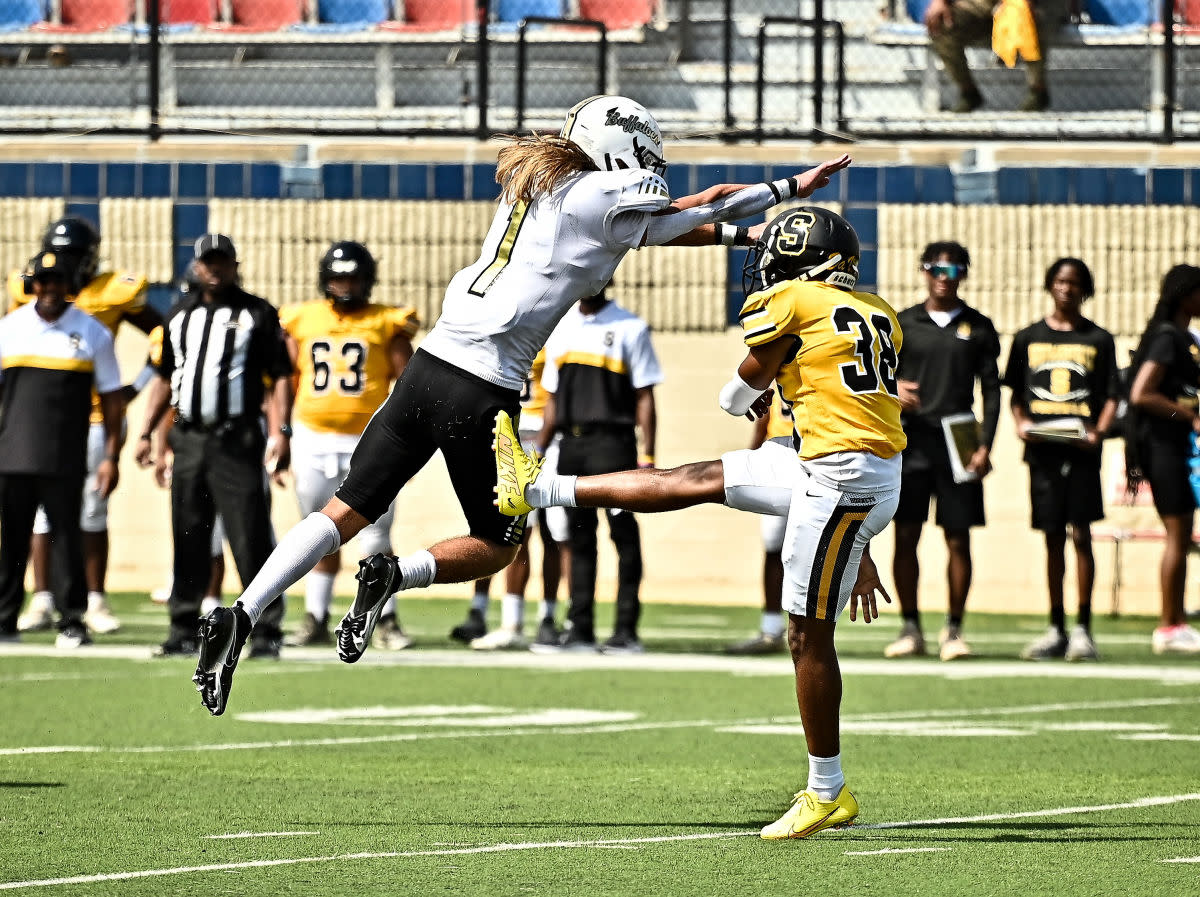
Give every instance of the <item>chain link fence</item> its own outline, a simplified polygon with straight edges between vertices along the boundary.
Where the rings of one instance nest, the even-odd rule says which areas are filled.
[[[1186,0],[1069,0],[1044,28],[1047,110],[1019,111],[1027,86],[1025,65],[1006,68],[985,44],[966,49],[966,62],[983,105],[968,114],[951,111],[960,97],[923,24],[932,0],[0,0],[0,128],[11,132],[96,131],[148,133],[262,132],[485,136],[497,130],[555,127],[570,104],[601,90],[631,95],[650,107],[672,135],[751,139],[816,136],[1058,139],[1114,137],[1168,140],[1200,134],[1200,2]]]

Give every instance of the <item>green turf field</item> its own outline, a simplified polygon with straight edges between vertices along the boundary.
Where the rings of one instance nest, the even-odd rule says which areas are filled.
[[[725,658],[719,648],[754,630],[755,609],[648,605],[644,613],[644,657],[483,655],[450,645],[445,634],[464,612],[465,600],[405,600],[401,614],[418,647],[399,654],[370,653],[355,667],[339,664],[331,651],[285,650],[282,662],[242,662],[226,717],[210,718],[191,687],[192,661],[149,659],[147,647],[165,634],[164,612],[139,595],[113,599],[126,629],[76,653],[55,652],[51,633],[0,648],[0,887],[18,894],[207,895],[641,895],[1200,895],[1200,659],[1161,660],[1149,654],[1150,620],[1097,620],[1098,665],[1032,664],[1011,660],[1045,621],[1020,617],[970,617],[966,634],[981,656],[959,663],[881,660],[882,647],[897,632],[894,616],[868,627],[843,621],[843,758],[849,784],[863,806],[858,825],[797,842],[763,843],[757,829],[780,814],[807,777],[805,752],[786,658]]]

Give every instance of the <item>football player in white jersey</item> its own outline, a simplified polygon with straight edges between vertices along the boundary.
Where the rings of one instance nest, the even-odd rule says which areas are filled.
[[[338,657],[351,664],[363,655],[388,596],[398,590],[479,579],[510,564],[523,537],[525,519],[505,517],[492,503],[492,424],[498,410],[517,415],[524,377],[558,320],[580,299],[599,293],[629,250],[651,245],[748,244],[746,229],[722,223],[754,216],[792,197],[806,197],[851,163],[845,155],[793,176],[757,185],[719,185],[673,202],[667,189],[662,136],[656,121],[642,105],[621,96],[598,96],[582,101],[569,112],[559,136],[512,137],[498,155],[496,178],[502,189],[501,200],[478,259],[455,275],[448,286],[440,317],[362,436],[343,484],[324,509],[309,515],[287,534],[233,608],[218,608],[202,621],[200,661],[194,678],[204,704],[214,716],[223,713],[241,647],[260,614],[279,594],[385,511],[403,485],[440,449],[471,531],[399,559],[379,553],[360,562],[358,595],[336,632]]]

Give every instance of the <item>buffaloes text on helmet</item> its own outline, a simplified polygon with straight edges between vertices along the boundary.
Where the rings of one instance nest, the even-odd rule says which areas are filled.
[[[640,103],[621,96],[602,95],[591,97],[580,102],[569,111],[559,136],[569,139],[581,147],[600,170],[647,169],[661,176],[665,173],[666,167],[661,130],[652,115]]]
[[[41,249],[45,252],[52,252],[68,258],[73,272],[68,284],[71,294],[77,293],[95,277],[99,264],[100,235],[96,228],[85,219],[77,216],[65,216],[51,223],[43,235]]]
[[[857,283],[860,248],[856,232],[844,218],[828,210],[817,207],[799,207],[785,211],[770,222],[759,239],[749,250],[743,272],[743,284],[746,294],[789,280],[824,282],[845,289],[854,289]]]
[[[319,271],[319,285],[324,296],[340,303],[355,304],[367,301],[376,282],[377,272],[377,262],[364,244],[352,241],[340,241],[332,244],[321,259]],[[348,294],[339,294],[331,290],[330,281],[340,277],[351,277],[357,279],[360,285],[358,289]]]

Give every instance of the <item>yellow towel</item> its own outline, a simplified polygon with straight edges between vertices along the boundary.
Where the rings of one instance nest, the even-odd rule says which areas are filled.
[[[1009,68],[1015,67],[1018,55],[1027,62],[1037,61],[1041,59],[1040,46],[1034,19],[1028,0],[1003,0],[994,15],[992,35],[992,49],[1005,63]]]

